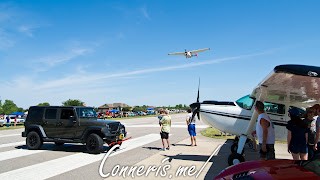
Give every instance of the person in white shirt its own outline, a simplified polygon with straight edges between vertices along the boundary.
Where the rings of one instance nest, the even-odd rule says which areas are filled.
[[[274,126],[272,122],[264,110],[264,105],[261,101],[257,101],[255,107],[255,109],[259,115],[258,118],[256,125],[256,131],[252,131],[252,136],[257,135],[259,141],[260,153],[260,160],[271,160],[275,159],[274,145],[275,141],[275,135]]]
[[[316,104],[311,108],[315,109],[315,116],[318,116],[316,122],[316,137],[314,143],[315,141],[314,145],[314,149],[315,151],[314,155],[318,154],[320,151],[320,142],[319,144],[320,136],[320,105],[318,104]]]

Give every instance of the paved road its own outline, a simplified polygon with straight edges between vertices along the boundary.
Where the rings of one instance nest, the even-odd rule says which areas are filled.
[[[57,146],[53,143],[45,143],[40,150],[27,150],[25,143],[25,138],[21,137],[22,128],[14,130],[0,131],[0,179],[58,179],[87,179],[103,179],[98,172],[99,166],[108,149],[108,145],[104,147],[105,152],[99,155],[92,155],[87,153],[84,145],[80,144],[65,144],[62,146]],[[128,135],[131,139],[123,143],[120,149],[110,155],[107,160],[102,172],[111,172],[116,165],[125,166],[130,166],[146,159],[159,152],[161,146],[158,121],[156,117],[141,118],[120,121],[126,125]],[[172,128],[170,138],[170,143],[175,144],[185,139],[189,136],[186,128],[185,121],[186,114],[176,114],[172,116]],[[197,125],[197,132],[207,127],[201,120]]]

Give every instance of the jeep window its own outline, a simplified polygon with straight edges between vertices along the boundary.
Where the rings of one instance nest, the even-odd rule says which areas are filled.
[[[45,115],[45,119],[56,119],[57,109],[46,109]]]
[[[32,108],[31,112],[29,112],[28,117],[28,121],[33,122],[41,122],[43,117],[44,108]]]
[[[61,114],[60,119],[68,119],[71,117],[69,116],[74,116],[74,114],[73,109],[61,109]]]
[[[89,118],[94,117],[92,118],[97,118],[97,116],[95,110],[92,108],[79,108],[78,107],[77,112],[78,117],[83,118]]]

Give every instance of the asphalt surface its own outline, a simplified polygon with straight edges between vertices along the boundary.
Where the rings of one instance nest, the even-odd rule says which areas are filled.
[[[99,174],[99,167],[109,148],[106,144],[104,148],[105,152],[99,155],[92,155],[87,153],[84,145],[80,144],[65,144],[61,146],[57,146],[53,143],[45,143],[40,150],[27,150],[25,143],[25,138],[21,137],[21,132],[25,129],[10,130],[0,131],[0,179],[60,179],[90,179],[104,179]],[[123,143],[119,150],[112,153],[104,164],[103,169],[103,173],[111,172],[116,165],[123,166],[131,166],[152,156],[158,153],[162,145],[160,140],[158,120],[157,117],[147,117],[143,118],[121,120],[121,123],[125,124],[128,132],[127,137],[132,137],[131,139]],[[174,145],[183,140],[189,137],[185,121],[186,113],[182,114],[176,114],[172,115],[172,127],[170,135],[170,143]],[[207,127],[206,125],[198,121],[197,128],[197,133]],[[108,179],[114,179],[112,177]]]
[[[57,146],[53,143],[45,143],[40,150],[27,150],[25,143],[25,138],[21,137],[21,132],[25,129],[8,130],[0,131],[0,179],[16,180],[21,179],[39,179],[68,180],[75,179],[79,180],[84,179],[88,180],[95,179],[134,179],[155,179],[157,178],[168,179],[172,178],[177,179],[187,178],[192,179],[204,179],[212,179],[218,175],[224,168],[228,167],[227,160],[230,153],[230,148],[232,144],[232,140],[225,140],[203,137],[199,132],[207,127],[202,121],[197,121],[197,147],[189,147],[190,141],[185,120],[187,114],[172,114],[172,126],[170,136],[171,149],[166,151],[160,151],[162,145],[159,132],[160,130],[157,117],[149,117],[133,119],[121,120],[121,123],[125,124],[128,132],[127,137],[132,137],[123,143],[119,150],[112,152],[106,159],[105,163],[101,163],[110,148],[106,144],[104,147],[104,152],[98,155],[88,154],[84,145],[80,144],[65,144],[61,146]],[[286,144],[276,144],[275,148],[277,159],[293,159],[286,149]],[[252,152],[246,144],[245,149],[245,161],[258,160],[259,156],[257,152]],[[183,175],[184,174],[176,175],[180,167],[190,167],[194,166],[196,169],[189,174]],[[99,171],[100,164],[103,175],[110,173],[108,178],[100,176]],[[135,167],[137,168],[130,175],[129,169]],[[139,166],[143,168],[139,176],[138,170]],[[164,170],[166,165],[170,166],[170,170]],[[149,174],[146,173],[149,167]],[[121,168],[128,168],[127,170]]]

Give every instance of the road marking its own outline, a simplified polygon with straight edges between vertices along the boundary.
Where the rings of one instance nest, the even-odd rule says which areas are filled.
[[[52,160],[37,164],[18,169],[0,174],[1,180],[11,180],[13,179],[17,180],[34,179],[47,179],[75,169],[95,162],[97,161],[101,161],[105,155],[104,153],[97,155],[93,155],[85,153],[78,153],[73,155],[72,155]],[[159,134],[151,134],[129,140],[124,142],[119,150],[111,154],[110,157],[130,150],[135,148],[152,142],[160,139]]]
[[[4,135],[0,135],[0,138],[4,137],[17,136],[21,136],[21,132],[20,134],[16,134]]]
[[[20,149],[16,149],[18,150],[14,150],[2,152],[0,154],[0,161],[11,159],[24,156],[30,155],[43,152],[47,150],[36,150]]]
[[[8,147],[13,146],[20,145],[24,145],[25,143],[25,141],[19,141],[21,142],[17,142],[2,144],[1,143],[0,148]]]
[[[157,125],[152,125],[152,124],[150,125],[127,125],[126,128],[131,127],[129,128],[133,128],[148,127],[150,128],[159,127],[158,123]],[[171,128],[187,128],[187,125],[171,125]],[[211,126],[203,125],[196,125],[196,128],[207,128]]]

